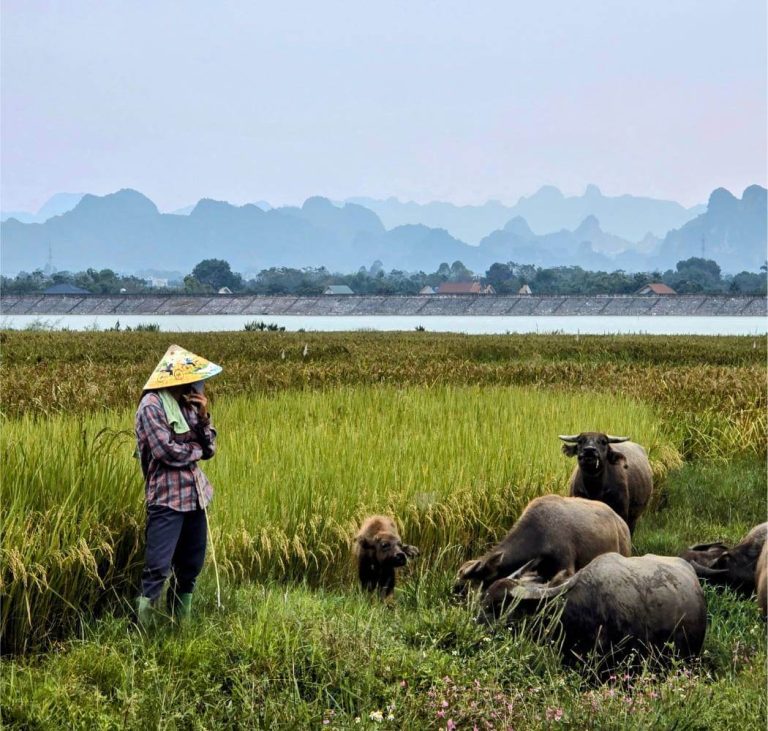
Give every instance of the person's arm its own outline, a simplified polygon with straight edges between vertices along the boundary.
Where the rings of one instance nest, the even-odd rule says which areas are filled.
[[[168,423],[164,410],[160,404],[150,402],[142,404],[138,417],[139,423],[146,437],[149,448],[153,457],[168,466],[178,468],[186,467],[191,463],[200,460],[203,456],[204,451],[200,444],[193,442],[179,443],[175,441],[174,434]]]
[[[206,396],[200,393],[193,393],[186,396],[186,404],[188,411],[188,420],[191,424],[191,428],[195,433],[203,451],[202,460],[210,460],[216,453],[216,432],[211,423],[210,414],[207,407],[208,402]]]
[[[198,418],[194,430],[203,453],[202,460],[210,460],[216,453],[216,429],[211,425],[210,416],[205,420]]]

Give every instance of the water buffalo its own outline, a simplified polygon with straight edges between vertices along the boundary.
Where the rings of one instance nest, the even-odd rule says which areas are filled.
[[[485,588],[497,579],[525,566],[547,580],[563,581],[600,554],[613,551],[630,556],[631,546],[629,531],[625,522],[604,504],[579,498],[547,495],[531,500],[516,523],[502,540],[480,558],[466,562],[459,570],[455,590],[460,592],[468,582],[479,583]]]
[[[653,481],[650,463],[643,447],[635,443],[628,441],[628,437],[617,437],[595,432],[585,432],[573,436],[560,435],[560,439],[567,443],[562,446],[563,453],[570,457],[576,456],[578,463],[570,480],[570,495],[604,502],[626,521],[631,534],[633,534],[637,520],[645,509],[653,490]]]
[[[418,556],[419,552],[415,546],[403,544],[394,521],[388,516],[374,515],[365,519],[355,538],[354,549],[358,564],[358,572],[361,585],[364,590],[371,592],[378,590],[382,598],[386,598],[393,593],[395,586],[395,569],[404,566],[408,559]]]
[[[747,595],[753,594],[756,586],[756,573],[758,561],[768,536],[768,521],[755,527],[737,544],[731,548],[722,543],[701,544],[693,546],[682,553],[681,557],[690,562],[695,569],[698,576],[706,579],[712,583],[726,585]]]
[[[697,577],[691,566],[681,558],[650,555],[628,558],[615,553],[600,555],[561,585],[552,586],[529,574],[499,580],[490,586],[484,597],[479,621],[490,621],[500,616],[506,608],[506,621],[510,625],[523,616],[542,610],[553,615],[562,607],[559,623],[562,632],[564,657],[571,662],[584,658],[594,652],[596,659],[609,665],[624,658],[631,652],[659,657],[671,654],[686,657],[699,655],[707,629],[707,611],[705,598]]]
[[[768,542],[764,542],[757,564],[755,574],[755,581],[758,605],[764,618],[768,618]]]

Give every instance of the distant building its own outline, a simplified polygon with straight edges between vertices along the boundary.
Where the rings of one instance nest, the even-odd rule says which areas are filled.
[[[474,281],[470,282],[445,282],[440,284],[436,294],[495,294],[495,289],[490,285],[483,286],[479,281]]]
[[[419,292],[420,295],[431,295],[436,294],[436,289],[428,285],[422,288]]]
[[[43,291],[43,294],[89,294],[91,293],[87,290],[68,283],[58,283],[49,287]]]
[[[642,295],[674,295],[678,293],[664,283],[649,283],[638,290],[635,294]]]
[[[166,278],[150,277],[144,281],[151,287],[156,288],[167,288],[170,281]]]
[[[349,286],[345,285],[330,285],[324,290],[323,295],[353,295],[354,293]]]
[[[520,295],[532,295],[532,291],[528,284],[524,284],[518,291],[519,296]]]
[[[222,287],[218,290],[218,294],[232,294],[232,290],[225,286],[223,287]]]

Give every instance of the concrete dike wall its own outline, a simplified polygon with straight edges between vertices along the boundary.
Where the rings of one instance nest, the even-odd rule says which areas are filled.
[[[621,296],[605,295],[580,296],[492,295],[427,295],[409,296],[333,295],[311,296],[197,295],[161,294],[143,295],[6,295],[0,296],[0,315],[249,315],[354,316],[358,315],[401,316],[687,316],[707,317],[728,316],[766,316],[768,301],[765,297],[714,295]]]

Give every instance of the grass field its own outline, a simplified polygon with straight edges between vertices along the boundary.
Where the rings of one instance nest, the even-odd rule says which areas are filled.
[[[471,610],[451,602],[448,589],[458,563],[502,535],[532,496],[563,491],[572,463],[560,454],[557,434],[595,428],[628,434],[649,448],[658,488],[655,503],[635,536],[635,551],[673,554],[697,540],[737,539],[766,515],[764,343],[750,338],[677,338],[529,336],[492,337],[356,334],[335,335],[268,333],[179,336],[182,344],[226,366],[210,389],[220,439],[218,456],[205,467],[217,490],[211,518],[226,609],[215,610],[210,559],[199,592],[202,617],[194,627],[146,638],[134,629],[126,611],[140,568],[143,523],[141,478],[133,454],[132,413],[141,384],[164,350],[168,336],[154,333],[2,333],[2,597],[3,648],[16,653],[2,661],[2,721],[19,727],[176,728],[252,727],[527,728],[559,725],[613,727],[741,728],[765,726],[765,628],[752,601],[708,590],[712,618],[703,662],[696,667],[602,684],[561,668],[554,650],[523,633],[489,632],[473,624]],[[423,556],[403,576],[395,608],[370,602],[356,593],[348,546],[360,517],[375,510],[398,514],[405,539],[420,546]]]

